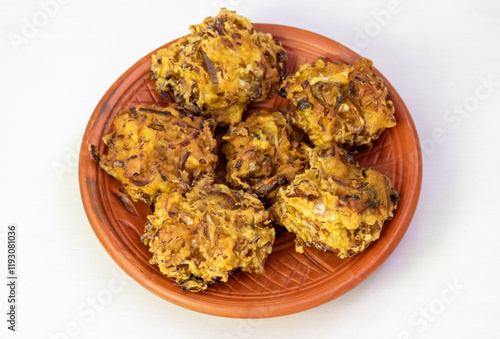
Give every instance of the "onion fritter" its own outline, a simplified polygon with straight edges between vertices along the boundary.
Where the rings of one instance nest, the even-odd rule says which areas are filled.
[[[264,273],[264,262],[272,250],[275,234],[274,228],[270,226],[271,221],[268,213],[260,201],[250,194],[232,190],[228,186],[217,184],[204,186],[200,184],[194,187],[190,192],[184,193],[180,190],[160,195],[155,206],[155,214],[148,217],[150,221],[146,226],[141,240],[148,245],[153,254],[150,264],[157,264],[162,273],[175,279],[175,283],[187,291],[197,292],[206,289],[208,284],[220,281],[226,282],[233,271],[239,268],[245,272]]]
[[[122,189],[135,201],[141,200],[149,204],[154,203],[157,195],[162,192],[166,192],[179,185],[186,189],[196,181],[205,175],[214,177],[214,170],[218,162],[218,158],[216,154],[216,141],[213,137],[212,133],[215,123],[193,115],[183,110],[179,111],[173,106],[163,108],[155,106],[140,105],[134,108],[120,112],[115,118],[114,123],[115,130],[103,138],[104,143],[108,146],[108,154],[99,156],[96,152],[95,146],[91,145],[91,151],[94,157],[103,169],[122,183]]]
[[[393,103],[388,99],[389,91],[384,85],[383,80],[374,73],[372,62],[365,58],[359,58],[353,66],[328,62],[320,59],[313,64],[305,64],[301,66],[295,75],[287,77],[280,89],[279,94],[283,97],[289,99],[296,109],[289,113],[291,122],[306,132],[315,145],[327,145],[333,142],[346,146],[371,146],[384,130],[396,125]]]
[[[275,196],[277,188],[286,183],[291,182],[296,175],[303,170],[307,163],[306,146],[300,140],[299,136],[286,121],[285,117],[279,112],[272,113],[263,111],[251,115],[243,122],[231,127],[223,138],[222,149],[228,161],[226,179],[234,188],[241,188],[262,197],[271,199]]]
[[[338,257],[343,258],[352,256],[362,251],[372,242],[379,238],[384,222],[392,217],[399,198],[389,179],[377,171],[360,167],[347,152],[335,145],[329,146],[320,146],[310,151],[310,163],[311,167],[302,174],[297,175],[291,184],[279,189],[276,202],[270,210],[276,222],[284,226],[290,231],[296,233],[296,250],[302,254],[304,245],[313,246],[321,250],[331,252],[337,252]]]
[[[242,114],[250,102],[264,101],[274,95],[286,70],[287,58],[286,52],[279,42],[274,42],[271,35],[254,31],[252,24],[248,19],[223,8],[215,18],[207,17],[202,24],[190,26],[191,34],[181,38],[177,42],[165,49],[161,49],[152,57],[151,74],[152,79],[156,79],[156,88],[163,98],[172,92],[177,103],[182,104],[191,111],[210,116],[223,125],[234,124],[241,120]]]

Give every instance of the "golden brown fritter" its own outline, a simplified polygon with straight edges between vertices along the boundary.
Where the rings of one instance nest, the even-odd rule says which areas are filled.
[[[270,210],[276,222],[284,226],[290,231],[296,233],[296,251],[303,253],[303,245],[312,246],[325,251],[337,252],[339,258],[344,258],[354,255],[362,251],[372,242],[379,238],[384,222],[392,217],[399,198],[389,179],[377,171],[360,167],[347,152],[335,145],[330,146],[319,146],[310,152],[310,168],[302,174],[297,175],[291,184],[279,189],[276,202]]]
[[[108,154],[99,156],[96,152],[95,146],[91,146],[92,153],[103,169],[122,183],[122,189],[135,201],[141,200],[147,203],[153,203],[160,192],[166,192],[179,185],[186,189],[194,182],[198,180],[204,175],[213,176],[218,160],[216,153],[216,141],[211,133],[215,123],[193,115],[183,110],[179,111],[173,106],[163,108],[155,106],[140,105],[134,108],[120,112],[114,120],[114,131],[103,138],[103,142],[108,146]]]
[[[275,196],[277,188],[286,183],[291,182],[298,173],[302,171],[307,163],[306,146],[300,140],[299,136],[286,121],[285,117],[279,112],[272,113],[263,111],[251,115],[243,122],[231,127],[223,138],[222,149],[228,161],[226,179],[233,187],[244,189],[259,196],[271,199]]]
[[[365,58],[359,58],[353,66],[326,62],[320,59],[313,64],[305,64],[301,66],[295,75],[287,77],[281,87],[279,93],[283,98],[288,98],[295,107],[293,111],[289,113],[291,122],[306,132],[315,145],[329,145],[332,141],[345,146],[372,146],[373,143],[385,129],[396,125],[393,103],[388,99],[389,91],[384,85],[383,80],[374,73],[372,62]]]
[[[248,19],[223,8],[216,17],[207,17],[202,24],[190,26],[191,34],[182,38],[168,48],[159,50],[152,58],[151,77],[156,80],[156,89],[165,97],[172,91],[177,103],[182,104],[191,111],[210,116],[223,125],[234,124],[241,120],[242,114],[250,102],[264,101],[274,95],[286,69],[287,55],[279,42],[274,42],[271,35],[254,31],[252,24]]]
[[[271,253],[275,235],[268,213],[260,201],[250,194],[239,191],[235,191],[224,185],[216,184],[203,186],[203,183],[196,186],[189,192],[176,191],[160,195],[155,206],[155,214],[148,217],[150,221],[146,226],[142,241],[149,246],[153,256],[149,263],[158,265],[161,272],[171,278],[175,279],[175,283],[187,291],[197,292],[206,289],[208,284],[220,281],[226,282],[233,271],[239,268],[245,272],[264,274],[264,263],[267,257]]]

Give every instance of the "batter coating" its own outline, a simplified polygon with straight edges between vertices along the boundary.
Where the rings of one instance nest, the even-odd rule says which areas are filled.
[[[201,184],[196,186],[189,192],[175,191],[160,196],[155,206],[155,214],[148,217],[150,221],[146,226],[141,240],[150,247],[153,256],[149,263],[158,264],[160,271],[172,279],[186,291],[196,292],[205,290],[208,284],[220,281],[226,282],[233,271],[239,268],[245,272],[264,273],[264,262],[272,250],[275,234],[274,228],[270,226],[271,221],[268,213],[260,201],[250,194],[239,191],[235,191],[224,185],[216,184],[204,186]]]
[[[274,95],[286,70],[287,58],[286,52],[279,42],[274,42],[271,35],[254,31],[252,24],[248,19],[226,9],[222,9],[215,18],[207,17],[202,24],[190,26],[191,34],[187,36],[165,49],[160,50],[152,58],[151,77],[156,80],[156,88],[165,98],[171,91],[176,102],[183,105],[191,111],[212,117],[222,125],[235,124],[241,120],[242,113],[251,102],[263,101]]]
[[[122,183],[122,190],[126,193],[135,201],[141,200],[149,204],[154,203],[158,194],[162,192],[167,192],[177,185],[187,189],[204,175],[214,176],[214,170],[218,162],[218,158],[216,154],[216,141],[211,133],[215,123],[193,115],[183,110],[179,111],[173,106],[163,108],[155,106],[140,105],[134,108],[120,112],[115,118],[114,123],[115,130],[103,138],[103,142],[108,146],[108,154],[98,156],[95,146],[91,145],[91,151],[94,157],[103,169]]]
[[[384,222],[392,217],[399,198],[389,179],[377,171],[360,167],[347,152],[335,145],[318,147],[309,152],[311,168],[296,176],[290,185],[279,189],[276,202],[270,210],[276,222],[284,226],[290,231],[296,233],[296,251],[303,253],[303,246],[313,246],[323,251],[334,252],[341,258],[350,257],[364,250],[372,242],[379,238]]]
[[[320,59],[313,64],[305,64],[301,66],[295,75],[287,77],[281,87],[279,93],[283,97],[289,99],[296,109],[289,113],[290,121],[306,132],[315,145],[326,145],[332,142],[348,147],[353,146],[371,146],[384,130],[396,125],[393,103],[388,99],[389,91],[384,85],[383,80],[374,73],[372,62],[365,58],[359,58],[353,66],[326,62]]]
[[[303,170],[307,162],[307,156],[305,150],[307,146],[301,142],[299,136],[286,121],[285,117],[279,112],[273,113],[262,111],[251,115],[243,122],[231,127],[223,138],[222,149],[228,160],[226,180],[235,188],[241,188],[262,197],[266,197],[271,200],[276,194],[277,188],[286,183],[291,182],[296,175]]]

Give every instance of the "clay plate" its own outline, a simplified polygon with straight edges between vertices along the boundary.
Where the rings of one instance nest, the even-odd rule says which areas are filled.
[[[304,254],[295,253],[292,234],[279,230],[273,251],[266,263],[266,272],[262,275],[235,272],[228,282],[211,285],[206,291],[199,293],[184,292],[154,266],[147,263],[151,256],[147,248],[139,239],[151,210],[146,204],[133,202],[119,191],[119,182],[100,169],[88,151],[89,144],[97,145],[99,153],[107,152],[101,138],[111,131],[113,118],[120,110],[141,104],[153,104],[166,105],[155,91],[154,82],[148,79],[152,51],[127,70],[109,89],[98,104],[89,121],[81,147],[79,169],[79,180],[82,200],[91,225],[96,235],[107,252],[124,271],[144,287],[162,298],[180,306],[196,311],[214,315],[239,318],[263,318],[280,316],[306,310],[332,300],[357,286],[380,266],[394,250],[406,232],[416,208],[422,179],[422,161],[418,136],[409,112],[399,95],[389,82],[379,73],[391,92],[390,98],[394,103],[397,126],[383,133],[372,149],[361,152],[356,157],[362,166],[371,166],[390,177],[400,196],[399,206],[393,219],[385,224],[381,237],[364,252],[351,258],[340,260],[333,254],[307,248]],[[289,58],[287,74],[294,73],[301,64],[315,61],[320,55],[328,60],[351,64],[360,56],[338,43],[320,35],[296,28],[267,24],[255,24],[256,30],[270,33],[283,43]],[[252,106],[251,110],[264,109],[286,111],[288,103],[277,95],[268,101]]]

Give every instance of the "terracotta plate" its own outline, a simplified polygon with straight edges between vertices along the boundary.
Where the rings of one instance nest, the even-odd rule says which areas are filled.
[[[390,99],[394,102],[397,126],[385,132],[372,148],[357,155],[357,159],[363,166],[372,166],[390,177],[401,198],[398,208],[393,219],[385,225],[380,239],[369,247],[365,252],[348,259],[340,260],[335,255],[308,248],[304,254],[295,253],[292,234],[281,231],[277,237],[273,252],[266,263],[266,271],[264,275],[248,274],[236,271],[227,283],[212,284],[206,291],[199,293],[184,292],[154,266],[147,263],[151,256],[147,248],[139,239],[151,210],[146,204],[133,202],[119,191],[119,183],[100,169],[87,150],[90,143],[97,145],[99,153],[107,152],[101,138],[111,131],[113,118],[120,110],[140,104],[153,104],[166,105],[155,91],[154,81],[149,80],[149,72],[151,53],[137,62],[118,79],[101,99],[90,119],[82,142],[79,167],[79,177],[82,200],[92,228],[106,251],[124,271],[147,289],[164,299],[188,309],[219,316],[246,318],[265,318],[285,315],[309,309],[336,298],[358,285],[379,267],[395,249],[409,226],[417,205],[422,177],[422,164],[420,147],[417,133],[409,112],[399,95],[387,80],[379,73],[391,91]],[[352,64],[359,55],[336,42],[313,33],[295,28],[268,24],[255,24],[256,30],[270,33],[281,42],[288,52],[289,60],[287,73],[294,73],[301,64],[315,61],[319,55],[328,60]],[[252,106],[252,110],[264,108],[285,111],[288,103],[277,95],[266,102]]]

